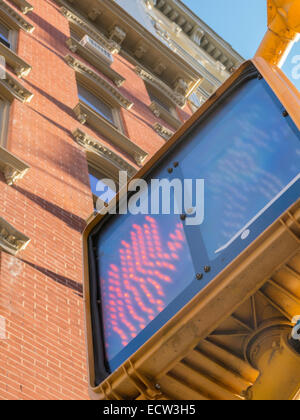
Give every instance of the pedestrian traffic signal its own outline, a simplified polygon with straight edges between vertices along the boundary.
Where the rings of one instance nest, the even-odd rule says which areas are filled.
[[[300,94],[279,69],[260,57],[243,64],[229,79],[146,165],[135,177],[136,183],[128,190],[123,188],[116,200],[91,222],[84,233],[85,301],[91,396],[97,399],[228,399],[259,398],[262,392],[255,389],[256,381],[262,369],[260,363],[274,343],[294,352],[292,359],[299,364],[299,354],[288,347],[288,336],[293,328],[291,320],[300,313],[300,131]],[[290,272],[274,280],[272,276],[290,259]],[[293,398],[300,389],[300,373],[293,385]],[[289,377],[282,381],[289,394]],[[260,359],[258,348],[265,349]]]

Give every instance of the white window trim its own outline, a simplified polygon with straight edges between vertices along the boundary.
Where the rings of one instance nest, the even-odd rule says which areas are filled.
[[[18,80],[13,77],[7,72],[6,73],[6,78],[4,79],[0,79],[0,92],[1,96],[10,101],[17,99],[24,103],[29,102],[31,101],[34,95],[21,84]]]
[[[135,161],[138,166],[142,166],[149,154],[134,143],[120,131],[102,116],[96,112],[88,106],[82,102],[78,102],[80,103],[74,108],[74,112],[78,120],[82,124],[88,124],[97,131],[101,135],[103,135],[106,139],[126,153]]]
[[[13,52],[17,51],[18,35],[19,29],[17,29],[13,27],[12,26],[8,20],[1,16],[1,12],[0,15],[0,24],[7,28],[8,32],[8,40],[10,44],[10,48],[4,46],[8,49]],[[3,45],[5,44],[0,43]]]
[[[18,77],[18,78],[27,77],[30,72],[32,68],[31,66],[22,59],[11,49],[5,46],[4,44],[0,43],[0,55],[4,56],[7,64],[11,66]]]
[[[119,171],[126,171],[129,178],[133,177],[136,173],[137,169],[123,158],[98,140],[87,134],[83,130],[77,129],[73,134],[74,139],[79,145],[83,147],[88,155],[87,158],[89,163],[91,164],[100,171],[118,182]]]
[[[183,109],[186,104],[186,98],[182,95],[177,93],[157,77],[152,74],[144,69],[138,66],[135,68],[135,72],[147,83],[151,86],[153,86],[155,89],[160,91],[168,100],[173,102],[173,103]]]
[[[84,47],[78,41],[73,38],[69,38],[67,41],[67,45],[71,52],[76,53],[81,57],[87,60],[91,64],[98,70],[110,79],[117,87],[121,87],[125,80],[121,75],[114,70],[103,61],[94,54]]]
[[[0,97],[0,147],[6,147],[7,142],[7,138],[9,121],[10,103],[6,100]]]
[[[113,106],[120,106],[128,110],[132,108],[134,104],[129,100],[115,87],[99,74],[97,73],[91,68],[82,62],[71,55],[66,55],[65,60],[69,66],[75,70],[78,82],[97,96],[97,94]]]
[[[183,124],[179,119],[172,115],[172,113],[167,111],[167,110],[155,101],[153,101],[149,107],[150,109],[156,117],[161,119],[168,123],[171,126],[176,130],[178,130],[182,125]]]
[[[112,105],[107,103],[106,105],[110,107],[112,114],[113,123],[95,109],[88,105],[85,101],[80,99],[78,105],[73,109],[79,121],[83,124],[87,123],[93,127],[97,130],[101,132],[101,124],[104,122],[101,120],[104,120],[111,125],[121,133],[124,133],[124,128],[121,120],[120,109],[112,106]],[[102,98],[95,97],[99,100]],[[105,103],[105,101],[102,102]]]
[[[11,225],[4,219],[0,216],[0,249],[14,256],[18,254],[18,253],[26,248],[30,241],[31,240],[27,236],[20,232]]]
[[[30,168],[28,164],[27,164],[22,160],[17,157],[7,150],[4,147],[0,146],[0,171],[4,176],[7,184],[12,185],[20,179],[24,177]]]
[[[77,12],[76,13],[65,7],[61,7],[61,13],[69,20],[70,27],[74,29],[74,32],[80,32],[81,36],[88,35],[105,48],[113,54],[119,53],[121,46],[115,42],[110,40],[103,34],[100,31],[93,27],[93,25]]]

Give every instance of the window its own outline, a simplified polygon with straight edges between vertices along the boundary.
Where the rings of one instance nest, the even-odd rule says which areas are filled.
[[[10,31],[1,21],[0,24],[0,42],[6,46],[6,47],[10,48],[12,47],[11,42]]]
[[[79,99],[107,120],[114,125],[117,126],[116,121],[114,114],[114,109],[104,101],[98,97],[93,94],[82,86],[78,84],[78,91]]]
[[[146,87],[150,98],[152,102],[158,105],[174,117],[178,119],[178,115],[177,113],[176,108],[172,102],[166,97],[159,92],[160,91],[155,89],[151,86],[147,85]]]
[[[107,204],[115,197],[116,193],[116,192],[103,182],[104,179],[109,178],[108,177],[104,175],[101,171],[94,166],[90,164],[89,165],[88,167],[89,171],[89,176],[91,189],[94,199],[94,204],[96,208],[97,200],[100,198],[103,202],[103,204]]]
[[[174,109],[174,107],[160,96],[160,95],[151,88],[147,86],[147,90],[150,98],[152,102],[156,102],[166,110],[172,113],[172,112]]]
[[[155,116],[160,119],[165,121],[168,125],[177,131],[180,127],[182,123],[178,117],[178,114],[175,105],[157,90],[150,86],[146,85],[149,96],[151,100],[151,104],[149,107]],[[156,124],[153,128],[161,134],[156,128],[162,124]],[[167,138],[170,138],[169,134]]]
[[[0,18],[0,43],[11,50],[15,52],[17,48],[18,34],[18,32],[19,28],[15,28],[15,26],[8,20]]]
[[[19,56],[16,52],[17,49],[18,31],[13,24],[10,23],[8,19],[6,20],[0,18],[0,55],[3,61],[1,61],[1,66],[4,68],[7,66],[16,73],[19,78],[26,77],[31,70],[31,66]],[[6,65],[2,64],[5,60]]]

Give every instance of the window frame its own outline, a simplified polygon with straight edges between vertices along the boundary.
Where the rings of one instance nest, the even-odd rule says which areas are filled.
[[[90,109],[98,115],[105,119],[107,122],[111,124],[121,132],[124,133],[124,126],[123,126],[120,114],[120,108],[116,107],[116,105],[108,101],[93,90],[85,85],[82,81],[80,82],[77,81],[79,103],[83,102],[85,107],[86,106],[90,108]],[[112,116],[112,121],[105,116],[104,113],[99,112],[97,106],[93,106],[93,107],[86,101],[80,97],[79,87],[83,88],[87,93],[95,97],[96,100],[101,102],[110,109]]]
[[[7,29],[8,33],[7,39],[9,44],[9,47],[6,42],[0,42],[0,54],[4,57],[6,62],[13,70],[16,75],[20,78],[27,76],[30,72],[32,68],[29,64],[22,59],[17,53],[19,34],[20,27],[16,27],[8,18],[5,19],[1,13],[1,2],[0,5],[0,23],[3,27]]]
[[[4,218],[0,217],[0,250],[6,252],[11,255],[16,256],[18,253],[26,248],[30,242],[30,238],[25,235],[19,231],[10,224]]]
[[[28,33],[32,33],[34,31],[35,27],[30,22],[26,20],[22,14],[17,11],[14,7],[7,3],[2,0],[0,0],[0,16],[1,20],[5,22],[5,26],[8,26],[13,30],[17,32],[21,29]]]

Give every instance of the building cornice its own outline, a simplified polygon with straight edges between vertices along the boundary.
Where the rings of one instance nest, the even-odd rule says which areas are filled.
[[[130,110],[134,104],[129,100],[115,87],[111,84],[99,74],[92,69],[84,63],[71,55],[66,55],[65,60],[69,66],[73,68],[77,74],[77,79],[83,81],[85,85],[92,88],[92,90],[96,91],[101,94],[109,97],[110,102],[113,102],[118,105],[128,110]]]
[[[6,73],[5,79],[0,79],[0,92],[3,96],[9,100],[17,99],[24,103],[26,102],[30,102],[32,99],[34,95],[21,84],[18,80],[13,77],[7,72]]]
[[[180,29],[184,31],[196,45],[200,46],[202,41],[205,37],[214,44],[215,48],[221,47],[226,53],[229,60],[233,60],[234,64],[243,62],[244,60],[232,47],[232,46],[223,39],[195,14],[180,0],[146,0],[146,3],[149,3],[150,7],[154,7],[166,16],[172,21],[178,25]]]
[[[135,167],[131,165],[124,159],[102,143],[91,136],[90,136],[83,131],[78,128],[73,134],[75,141],[87,151],[97,155],[100,168],[103,160],[110,165],[111,169],[111,174],[107,173],[108,169],[106,164],[106,173],[116,179],[116,174],[120,171],[127,171],[129,178],[133,177],[137,171]]]
[[[22,13],[26,14],[30,12],[34,9],[32,5],[25,0],[11,0],[22,12]]]
[[[114,126],[107,121],[107,120],[84,103],[80,102],[74,109],[74,113],[82,125],[87,124],[93,128],[102,135],[113,144],[129,155],[133,159],[137,165],[142,166],[144,162],[148,155],[145,151],[138,146],[122,133]]]
[[[7,64],[12,68],[19,78],[26,77],[30,72],[32,68],[32,67],[16,54],[9,48],[4,45],[4,44],[0,43],[0,55],[4,57]]]
[[[91,64],[98,70],[103,74],[109,78],[117,87],[121,87],[125,80],[121,75],[114,70],[105,62],[100,59],[94,54],[85,47],[81,45],[78,41],[73,38],[69,38],[67,41],[67,45],[71,52],[75,53],[86,60]]]
[[[0,146],[0,171],[4,176],[7,184],[12,185],[20,179],[23,178],[30,168],[26,163],[8,151],[4,148]]]
[[[88,2],[84,2],[77,0],[68,1],[64,0],[55,0],[66,9],[70,9],[73,14],[79,14],[85,16],[90,16],[90,28],[95,28],[109,39],[118,41],[121,46],[120,54],[126,53],[137,59],[140,65],[146,68],[151,72],[158,72],[159,77],[168,85],[172,88],[177,79],[184,79],[188,87],[186,94],[188,95],[199,82],[201,76],[192,66],[146,29],[113,0],[92,0]],[[95,15],[94,10],[99,13]]]
[[[25,31],[25,32],[32,33],[34,30],[34,26],[24,19],[24,17],[19,13],[16,10],[3,0],[0,0],[0,16],[11,26],[15,29],[21,29]]]
[[[138,66],[135,69],[135,71],[143,80],[151,85],[157,89],[175,104],[181,108],[185,106],[186,102],[186,98],[182,95],[177,93],[157,77],[146,70]]]
[[[14,256],[18,254],[18,253],[26,248],[30,241],[30,238],[29,238],[17,230],[4,219],[0,216],[0,249]]]

